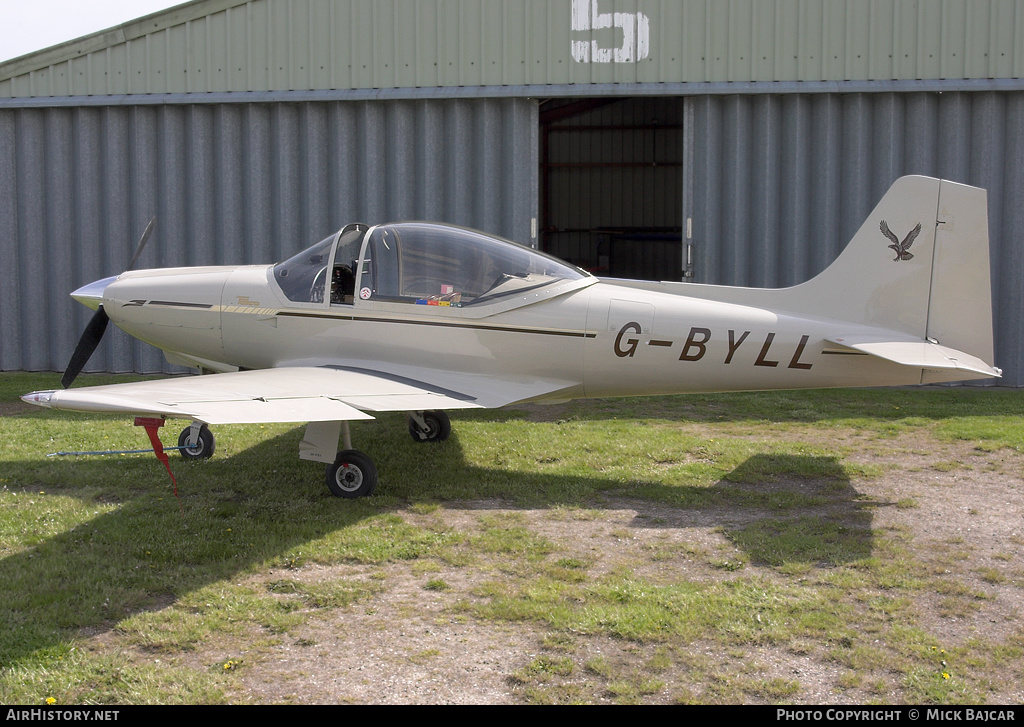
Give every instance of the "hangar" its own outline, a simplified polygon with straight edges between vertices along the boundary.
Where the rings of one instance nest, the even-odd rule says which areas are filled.
[[[198,0],[0,65],[0,258],[7,264],[0,280],[0,370],[63,370],[88,315],[66,295],[80,284],[121,271],[149,217],[159,220],[142,266],[269,262],[286,258],[350,221],[434,220],[477,228],[537,247],[603,275],[781,287],[808,279],[832,261],[894,179],[907,173],[937,176],[988,188],[997,364],[1005,370],[1003,384],[1024,387],[1024,0],[523,0]],[[112,334],[89,363],[95,371],[174,371],[157,351]]]

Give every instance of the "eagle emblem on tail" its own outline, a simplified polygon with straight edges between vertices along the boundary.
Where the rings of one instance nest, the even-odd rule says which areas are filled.
[[[898,262],[902,260],[910,260],[915,256],[908,251],[922,230],[922,224],[918,223],[901,242],[895,234],[891,232],[885,220],[882,220],[880,224],[881,233],[892,242],[888,247],[896,252],[896,256],[893,261]]]

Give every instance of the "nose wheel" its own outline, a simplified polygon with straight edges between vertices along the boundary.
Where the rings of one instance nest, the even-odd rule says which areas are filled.
[[[205,424],[200,426],[196,423],[182,431],[178,439],[179,450],[183,458],[189,460],[198,460],[212,457],[215,449],[215,437]]]

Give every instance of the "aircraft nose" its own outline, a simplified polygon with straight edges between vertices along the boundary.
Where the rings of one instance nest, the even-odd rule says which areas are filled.
[[[75,300],[89,308],[94,310],[98,309],[103,300],[103,294],[108,285],[117,279],[117,276],[112,276],[84,285],[70,294]]]

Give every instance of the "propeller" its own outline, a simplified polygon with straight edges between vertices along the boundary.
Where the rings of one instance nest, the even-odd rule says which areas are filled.
[[[80,339],[65,371],[61,379],[62,388],[69,388],[73,382],[81,372],[101,341],[108,324],[109,318],[101,303],[86,327]],[[128,270],[133,269],[145,246],[153,230],[157,218],[153,217],[149,222],[141,237],[128,266]]]
[[[147,225],[143,233],[126,270],[132,270],[141,254],[152,232],[155,225],[156,217],[154,216]]]
[[[65,371],[61,379],[62,388],[69,388],[75,379],[79,375],[92,354],[98,346],[110,320],[101,304],[87,325],[80,339]]]

